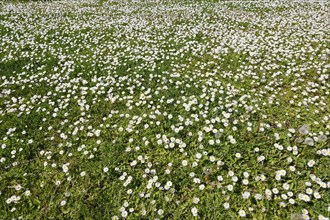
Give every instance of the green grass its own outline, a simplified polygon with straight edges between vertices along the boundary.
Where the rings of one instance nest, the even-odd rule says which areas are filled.
[[[248,219],[288,219],[329,217],[330,195],[329,191],[330,171],[329,149],[330,113],[330,61],[329,56],[330,34],[326,23],[327,7],[308,2],[244,3],[220,1],[90,1],[6,1],[0,9],[0,136],[0,219],[110,219],[114,218],[143,219],[239,219],[239,210],[244,210]],[[300,194],[306,195],[308,187],[322,197],[312,194],[308,202],[299,199]],[[298,129],[305,125],[311,126],[307,134],[301,134]],[[303,143],[307,137],[315,138],[313,147]],[[276,180],[276,172],[285,169],[286,175]],[[267,198],[266,191],[276,189],[280,192]],[[250,198],[242,199],[242,193],[250,192]],[[167,190],[163,189],[169,181],[173,184]],[[196,217],[191,209],[195,207],[199,211]],[[328,138],[323,141],[317,141],[323,134]],[[9,201],[16,196],[21,196],[17,201]],[[199,203],[192,203],[195,197],[199,198]],[[224,206],[225,202],[231,205],[227,210]],[[309,166],[311,160],[315,161],[315,165]],[[228,174],[234,171],[234,179]],[[131,181],[124,183],[130,175]],[[249,184],[241,183],[245,178]],[[154,184],[148,185],[153,178]],[[260,194],[264,197],[255,199]]]

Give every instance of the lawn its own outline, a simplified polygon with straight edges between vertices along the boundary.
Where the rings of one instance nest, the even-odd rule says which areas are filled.
[[[214,220],[241,219],[329,219],[330,214],[330,1],[236,1],[148,0],[142,1],[108,0],[18,1],[0,2],[0,219],[207,219]]]

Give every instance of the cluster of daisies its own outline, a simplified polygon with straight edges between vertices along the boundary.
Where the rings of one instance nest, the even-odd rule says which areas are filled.
[[[330,219],[330,59],[329,2],[303,1],[203,1],[130,1],[64,0],[58,1],[19,3],[2,3],[0,13],[0,214],[5,219],[224,219],[250,218],[255,219]]]

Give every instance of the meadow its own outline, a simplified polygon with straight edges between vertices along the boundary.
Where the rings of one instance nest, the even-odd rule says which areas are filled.
[[[209,219],[214,220],[241,219],[329,219],[330,211],[330,1],[232,1],[152,0],[144,1],[104,0],[58,1],[5,1],[0,3],[0,219]]]

